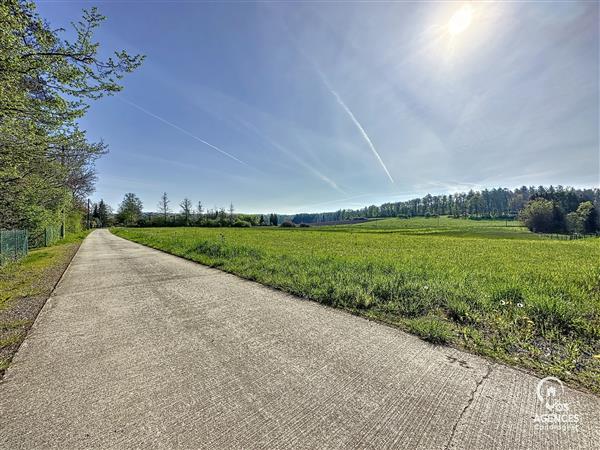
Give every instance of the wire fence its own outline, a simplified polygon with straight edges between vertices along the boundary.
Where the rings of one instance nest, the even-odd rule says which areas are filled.
[[[596,233],[589,233],[583,234],[579,233],[569,234],[539,234],[539,236],[545,239],[566,240],[576,240],[589,238],[600,237],[600,233],[598,232]]]
[[[0,266],[8,262],[15,261],[27,255],[29,249],[51,246],[64,237],[64,228],[61,226],[50,226],[30,235],[27,230],[0,230]]]
[[[65,236],[61,226],[49,226],[35,233],[32,233],[29,237],[29,249],[43,247],[52,245]]]
[[[8,262],[16,260],[26,255],[27,255],[29,246],[28,239],[28,234],[26,230],[0,230],[0,266]]]

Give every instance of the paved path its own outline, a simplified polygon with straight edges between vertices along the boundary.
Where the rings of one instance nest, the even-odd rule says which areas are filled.
[[[543,411],[536,396],[537,378],[449,348],[432,346],[400,331],[270,289],[115,237],[105,230],[95,231],[87,238],[43,310],[0,386],[0,448],[82,447],[321,448],[327,447],[516,449],[521,448],[599,448],[600,399],[567,389],[563,398],[579,419],[579,431],[542,431],[534,429],[534,416]]]

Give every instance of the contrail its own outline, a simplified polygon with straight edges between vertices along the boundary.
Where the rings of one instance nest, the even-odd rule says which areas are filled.
[[[334,181],[307,163],[290,150],[284,147],[258,130],[255,126],[240,118],[237,119],[247,128],[254,132],[258,136],[266,141],[273,146],[287,155],[318,178],[335,190],[345,195],[348,194],[340,188]]]
[[[302,50],[302,53],[305,57],[313,66],[317,72],[323,83],[335,98],[340,106],[341,106],[353,122],[367,143],[372,152],[375,156],[391,182],[395,184],[395,182],[371,140],[365,130],[349,108],[334,89],[332,87],[324,73],[320,69],[314,60],[307,55]]]
[[[241,164],[248,166],[248,164],[229,153],[210,143],[198,137],[186,130],[149,111],[142,107],[132,102],[121,97],[115,97],[120,100],[134,107],[148,115],[168,125],[177,130],[202,143],[206,145]]]
[[[351,111],[332,87],[324,73],[321,70],[319,66],[313,58],[305,52],[301,45],[297,41],[285,23],[281,22],[280,24],[283,28],[294,46],[304,58],[307,61],[313,66],[316,72],[317,72],[323,83],[336,99],[340,105],[344,109],[360,132],[367,143],[391,182],[395,184],[394,180],[388,170],[367,133]]]
[[[330,88],[329,89],[334,96],[339,104],[346,112],[362,135],[365,141],[366,141],[372,152],[375,156],[388,177],[392,183],[395,183],[392,177],[375,147],[368,135],[362,126],[356,118],[352,112],[343,101],[336,91]]]

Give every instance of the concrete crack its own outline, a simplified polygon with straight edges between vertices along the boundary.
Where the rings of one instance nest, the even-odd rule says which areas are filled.
[[[462,420],[462,419],[473,402],[476,394],[485,380],[489,378],[493,369],[493,364],[490,364],[487,368],[486,372],[482,378],[478,381],[475,387],[472,391],[467,403],[461,412],[457,420],[452,429],[450,438],[444,448],[447,450],[450,448],[456,434],[458,426]]]

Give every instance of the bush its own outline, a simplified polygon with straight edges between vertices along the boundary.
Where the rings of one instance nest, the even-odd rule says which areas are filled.
[[[237,219],[233,224],[234,227],[251,227],[252,225],[251,223],[244,220]]]
[[[519,218],[530,231],[541,233],[563,232],[565,229],[565,219],[564,214],[554,202],[545,199],[539,198],[529,202],[519,213]]]
[[[296,225],[292,222],[288,220],[288,221],[283,222],[280,226],[280,227],[291,228],[296,227]]]
[[[298,226],[301,227],[310,227],[310,225],[305,223],[302,223]]]

